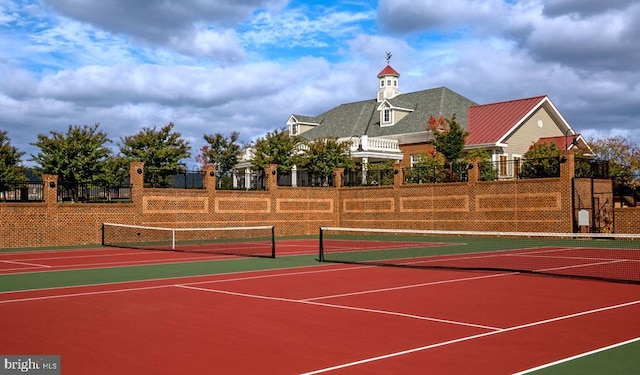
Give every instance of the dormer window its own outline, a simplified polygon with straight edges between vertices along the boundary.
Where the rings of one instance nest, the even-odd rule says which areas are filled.
[[[291,134],[294,135],[298,135],[299,129],[299,125],[297,124],[292,124],[291,129]]]
[[[383,123],[386,124],[390,123],[391,121],[391,111],[389,108],[385,108],[383,111]]]

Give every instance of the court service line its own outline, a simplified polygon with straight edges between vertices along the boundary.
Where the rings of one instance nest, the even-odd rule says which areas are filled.
[[[187,285],[176,284],[175,287],[180,288],[206,292],[230,295],[249,298],[283,302],[311,305],[355,311],[365,312],[393,316],[415,319],[448,324],[464,326],[493,331],[498,331],[502,330],[501,328],[481,325],[470,323],[434,318],[416,315],[397,312],[341,305],[301,300],[291,299],[279,297],[273,297],[257,295],[235,292],[213,289],[189,286]]]
[[[504,333],[556,322],[569,319],[601,312],[622,308],[640,304],[640,300],[599,308],[535,322],[525,324],[504,329],[468,336],[452,340],[396,352],[374,357],[367,358],[334,366],[307,372],[299,375],[314,375],[364,364],[405,355],[445,346]]]

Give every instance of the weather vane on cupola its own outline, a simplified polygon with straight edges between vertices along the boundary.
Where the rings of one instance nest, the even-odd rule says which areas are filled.
[[[387,66],[388,65],[390,65],[390,60],[392,56],[391,52],[387,52],[386,55]]]

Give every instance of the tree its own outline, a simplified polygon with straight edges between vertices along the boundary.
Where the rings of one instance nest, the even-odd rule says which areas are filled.
[[[337,138],[333,137],[304,143],[307,147],[303,155],[303,159],[301,162],[301,166],[308,170],[312,176],[321,178],[324,184],[328,178],[333,175],[336,168],[353,168],[355,165],[353,160],[350,156],[350,142],[339,142]]]
[[[31,160],[38,164],[34,169],[39,174],[46,173],[58,175],[60,184],[63,188],[68,189],[72,192],[72,199],[77,199],[77,184],[82,183],[94,183],[105,180],[107,175],[106,163],[112,152],[106,144],[112,142],[105,133],[99,130],[99,123],[92,126],[75,126],[69,125],[66,134],[52,131],[49,136],[38,134],[36,142],[31,144],[41,149],[37,155],[31,155]]]
[[[127,161],[140,161],[145,163],[145,181],[149,186],[156,187],[167,187],[171,185],[171,178],[175,173],[184,172],[184,167],[179,163],[184,159],[190,157],[190,147],[189,143],[182,139],[180,133],[173,131],[174,125],[172,122],[159,129],[154,128],[144,128],[134,135],[123,137],[121,138],[120,151]]]
[[[466,153],[465,161],[470,162],[478,161],[478,167],[480,171],[480,180],[484,181],[488,181],[495,180],[498,176],[498,172],[491,161],[490,155],[488,151],[484,149],[473,149]]]
[[[521,177],[526,178],[556,177],[559,176],[560,171],[559,162],[560,151],[561,151],[555,143],[534,143],[524,155],[524,161],[521,168]]]
[[[431,150],[427,153],[418,155],[416,160],[410,171],[406,172],[404,177],[406,182],[411,183],[428,183],[443,182],[447,179],[447,174],[444,167],[446,162],[445,157],[443,154],[435,150]]]
[[[433,143],[437,151],[444,155],[445,159],[445,163],[449,163],[457,161],[459,159],[465,144],[465,139],[467,134],[456,120],[455,113],[452,117],[447,119],[443,116],[437,119],[435,117],[431,116],[429,120],[429,128],[432,132],[434,137]]]
[[[267,133],[266,136],[255,141],[254,146],[254,154],[252,160],[252,164],[254,168],[263,170],[266,165],[271,164],[277,164],[280,171],[289,172],[294,165],[300,164],[301,158],[299,151],[299,147],[302,143],[301,138],[294,136],[290,136],[286,128]]]
[[[242,147],[237,142],[239,138],[239,132],[232,132],[228,138],[219,133],[212,135],[204,135],[204,138],[208,145],[202,148],[203,156],[207,163],[211,163],[215,165],[218,176],[225,174],[232,170],[237,163],[241,153]]]
[[[26,178],[24,174],[24,168],[21,164],[21,158],[24,154],[24,152],[19,152],[17,148],[11,145],[11,140],[8,136],[6,130],[0,130],[0,190],[3,190],[1,184],[8,182],[20,182],[25,180]]]
[[[623,195],[632,195],[639,196],[640,184],[638,173],[640,169],[640,147],[630,139],[622,136],[614,136],[616,137],[594,138],[589,139],[588,142],[596,157],[600,159],[608,161],[609,167],[609,175],[613,178],[616,194]]]

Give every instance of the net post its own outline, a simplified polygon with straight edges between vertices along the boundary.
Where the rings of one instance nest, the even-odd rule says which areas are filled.
[[[172,250],[175,250],[176,248],[176,230],[174,229],[171,230],[172,234]]]
[[[275,234],[275,226],[271,226],[271,258],[275,258],[276,257],[276,253]]]
[[[319,254],[318,261],[320,262],[324,262],[324,258],[323,237],[323,229],[321,226],[319,229]]]
[[[104,246],[105,246],[105,225],[106,224],[102,223],[101,228],[101,245]]]

